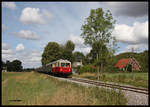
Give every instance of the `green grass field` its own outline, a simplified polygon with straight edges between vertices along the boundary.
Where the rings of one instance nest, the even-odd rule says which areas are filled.
[[[148,88],[148,73],[141,73],[127,72],[117,73],[113,73],[103,72],[102,74],[101,72],[100,81],[114,82],[118,83],[131,85],[135,86],[140,87]],[[86,78],[94,80],[97,80],[97,73],[83,73],[80,75],[73,75],[76,77]]]
[[[3,72],[2,75],[2,105],[124,105],[128,102],[127,101],[124,96],[121,92],[117,93],[113,90],[108,90],[100,88],[95,87],[91,87],[89,88],[79,85],[76,84],[58,80],[50,77],[48,77],[48,75],[32,72],[24,72],[20,73],[10,72]],[[13,100],[21,100],[19,101],[11,101]]]

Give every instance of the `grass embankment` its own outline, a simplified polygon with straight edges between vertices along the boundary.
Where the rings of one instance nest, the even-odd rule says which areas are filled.
[[[136,73],[132,72],[132,73],[130,72],[126,73],[128,72],[124,73],[126,72],[120,73],[109,73],[103,72],[103,74],[102,72],[99,80],[102,81],[112,82],[126,84],[135,86],[140,87],[148,88],[148,73]],[[79,75],[73,75],[76,77],[86,78],[88,79],[97,80],[97,73],[83,73]]]
[[[117,93],[116,92],[112,90],[100,89],[95,87],[87,88],[83,86],[78,85],[74,83],[69,83],[65,81],[61,81],[50,77],[48,77],[48,75],[31,72],[18,73],[4,72],[2,74],[2,105],[125,105],[127,101],[121,92]],[[21,100],[17,102],[13,101],[9,101],[11,100]]]

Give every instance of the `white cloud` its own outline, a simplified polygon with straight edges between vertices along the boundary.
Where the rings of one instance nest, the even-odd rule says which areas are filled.
[[[11,33],[18,37],[23,38],[29,40],[39,40],[40,39],[40,35],[39,37],[35,32],[28,30],[22,30],[18,32],[15,32]]]
[[[19,55],[19,59],[22,59],[23,65],[25,68],[30,67],[32,68],[33,66],[34,68],[37,67],[41,66],[41,55],[42,53],[36,50],[29,50],[27,51],[26,51],[23,53]]]
[[[23,51],[24,49],[24,45],[22,44],[18,44],[16,47],[16,51]]]
[[[6,54],[2,53],[2,60],[6,62],[6,60],[13,61],[11,60],[15,57],[14,56],[13,54]]]
[[[142,44],[135,44],[133,45],[128,45],[125,49],[125,51],[129,51],[132,52],[130,51],[138,52],[142,51],[146,49],[148,49],[148,45]]]
[[[9,44],[5,43],[2,43],[2,54],[12,54],[13,52],[10,48]]]
[[[69,39],[74,43],[79,46],[79,45],[83,45],[84,41],[80,36],[76,36],[72,34],[69,36]]]
[[[2,50],[8,50],[10,47],[7,43],[2,43]]]
[[[9,50],[2,50],[2,54],[12,54],[13,53],[11,49],[7,49]]]
[[[51,19],[53,17],[51,13],[48,11],[44,9],[42,12],[42,16],[48,19]]]
[[[89,53],[92,48],[90,47],[86,47],[82,49],[81,48],[81,52],[83,52],[85,54]]]
[[[117,55],[121,53],[130,52],[132,52],[132,51],[137,53],[142,52],[143,52],[143,51],[148,49],[148,45],[142,44],[130,44],[132,45],[128,45],[125,47],[126,48],[114,54]]]
[[[2,60],[5,61],[7,60],[12,61],[16,59],[20,60],[21,61],[24,68],[34,68],[32,67],[36,68],[34,67],[40,67],[41,65],[41,56],[42,52],[35,50],[26,49],[25,51],[20,52],[16,52],[16,54],[11,54],[13,53],[9,54],[3,54],[2,52]]]
[[[10,48],[9,44],[5,43],[2,43],[2,60],[5,61],[9,59],[10,59],[14,58],[11,56],[15,55],[13,50]]]
[[[142,23],[136,22],[132,25],[134,26],[129,26],[125,24],[117,25],[116,25],[114,30],[112,34],[114,35],[112,36],[115,36],[117,40],[119,40],[121,42],[131,44],[148,44],[148,21],[144,22],[146,23]]]
[[[2,24],[2,31],[4,31],[8,30],[8,27],[6,25]]]
[[[33,57],[29,60],[32,62],[37,61],[41,61],[41,57],[35,57],[37,56]]]
[[[75,45],[75,50],[73,51],[79,51],[83,53],[84,54],[86,54],[90,52],[91,48],[91,47],[84,45],[84,39],[82,37],[73,35],[72,33],[69,37],[69,41],[70,39]]]
[[[13,2],[2,2],[2,7],[9,8],[15,10],[16,8],[16,4]]]
[[[41,13],[39,8],[33,8],[27,7],[23,9],[22,12],[21,16],[20,17],[20,21],[24,24],[47,24],[45,23],[49,21],[49,18],[50,20],[52,16],[47,10],[43,10]]]

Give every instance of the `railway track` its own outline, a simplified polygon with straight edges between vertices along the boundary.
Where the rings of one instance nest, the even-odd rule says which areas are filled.
[[[131,86],[120,85],[116,84],[108,83],[97,81],[84,79],[78,78],[67,78],[70,80],[84,83],[92,84],[93,85],[107,87],[117,89],[129,91],[140,93],[148,95],[148,89],[144,88],[140,88]]]

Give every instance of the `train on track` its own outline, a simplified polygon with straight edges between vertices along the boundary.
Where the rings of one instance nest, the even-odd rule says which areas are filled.
[[[37,72],[45,73],[50,74],[62,76],[69,76],[73,73],[72,72],[71,62],[67,60],[60,59],[55,61],[54,61],[47,64],[46,65],[36,69]]]

